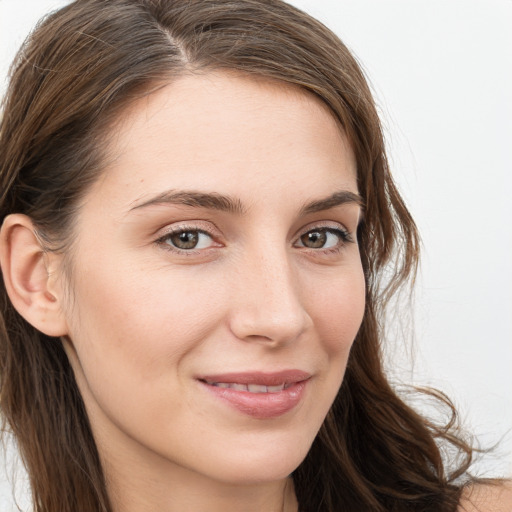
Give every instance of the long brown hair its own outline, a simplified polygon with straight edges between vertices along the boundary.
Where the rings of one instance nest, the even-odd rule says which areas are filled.
[[[456,479],[465,474],[471,461],[471,448],[454,434],[454,418],[445,426],[437,426],[406,405],[389,383],[382,366],[383,312],[389,297],[415,275],[418,258],[418,235],[414,223],[390,176],[379,118],[369,89],[359,66],[342,42],[321,23],[279,0],[78,0],[47,17],[30,35],[13,64],[0,127],[0,220],[15,212],[30,216],[48,250],[65,251],[71,237],[80,199],[103,169],[108,153],[104,140],[127,104],[181,74],[214,69],[228,69],[297,85],[317,95],[328,105],[350,139],[357,161],[359,191],[365,201],[365,215],[358,234],[362,262],[366,277],[366,311],[349,359],[343,385],[308,455],[293,475],[301,512],[353,510],[392,511],[455,511],[461,491]],[[60,340],[43,335],[21,318],[11,305],[2,282],[0,293],[0,360],[1,410],[16,438],[30,477],[35,512],[111,512],[103,471],[81,397]],[[459,455],[459,463],[448,471],[438,444],[453,446]],[[455,413],[448,400],[439,395],[439,400]]]

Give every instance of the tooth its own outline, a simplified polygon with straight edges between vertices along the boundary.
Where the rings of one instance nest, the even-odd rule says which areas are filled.
[[[223,388],[229,388],[229,383],[226,383],[221,382],[214,384],[218,387]]]
[[[267,386],[268,392],[272,392],[273,393],[282,391],[284,388],[284,382],[283,384],[274,386]]]
[[[267,390],[267,386],[264,385],[250,384],[247,387],[249,392],[256,393],[265,393],[269,390]]]
[[[243,384],[233,383],[234,384],[230,384],[229,387],[235,390],[240,391],[248,391],[248,386]]]

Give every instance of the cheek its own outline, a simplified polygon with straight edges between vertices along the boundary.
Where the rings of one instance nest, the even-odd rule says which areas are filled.
[[[331,357],[340,356],[346,358],[359,329],[363,318],[365,307],[365,285],[364,274],[360,265],[355,265],[333,278],[325,280],[324,285],[321,289],[317,288],[310,295],[311,313],[326,352]]]
[[[88,379],[100,381],[102,377],[112,381],[121,377],[121,373],[130,375],[130,382],[134,383],[138,380],[151,380],[168,369],[170,365],[176,365],[211,332],[218,321],[218,304],[213,293],[208,293],[210,286],[190,286],[190,282],[201,282],[201,280],[185,279],[169,272],[154,271],[147,265],[142,272],[140,266],[122,265],[122,260],[118,260],[117,266],[104,264],[101,268],[83,268],[83,273],[76,278],[74,285],[75,300],[71,312],[71,336],[82,368]]]
[[[317,358],[317,367],[321,369],[315,382],[314,393],[314,411],[308,417],[311,439],[317,434],[341,386],[352,346],[361,324],[364,315],[366,294],[364,274],[360,265],[355,261],[351,265],[332,273],[329,278],[315,279],[316,283],[321,282],[323,286],[309,287],[308,300],[308,309],[314,323],[316,338],[319,342],[318,348],[312,355]]]
[[[182,393],[183,385],[187,380],[188,362],[218,326],[220,313],[213,293],[208,293],[201,287],[190,288],[188,279],[182,279],[177,275],[165,277],[166,273],[151,272],[148,268],[143,273],[127,265],[123,270],[119,264],[117,272],[109,272],[106,266],[84,274],[89,279],[77,279],[75,283],[76,304],[74,308],[71,337],[74,349],[69,354],[89,415],[100,426],[106,417],[122,430],[126,429],[133,433],[146,430],[153,432],[159,426],[164,431],[170,423],[171,417],[183,414],[187,406],[186,400],[176,400]]]

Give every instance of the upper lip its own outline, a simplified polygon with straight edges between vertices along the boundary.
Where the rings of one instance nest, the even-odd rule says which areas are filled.
[[[199,380],[209,383],[235,383],[248,385],[252,384],[268,386],[274,386],[282,384],[288,385],[307,380],[311,377],[311,373],[296,369],[271,372],[258,371],[238,372],[232,372],[220,374],[202,375]]]

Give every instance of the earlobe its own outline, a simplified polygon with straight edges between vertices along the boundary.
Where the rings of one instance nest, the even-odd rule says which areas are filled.
[[[6,289],[12,303],[21,316],[38,330],[50,336],[58,337],[67,334],[67,327],[62,308],[63,295],[52,274],[55,270],[52,266],[59,256],[45,252],[37,236],[32,222],[29,217],[19,214],[13,214],[6,217],[0,231],[0,265]]]

